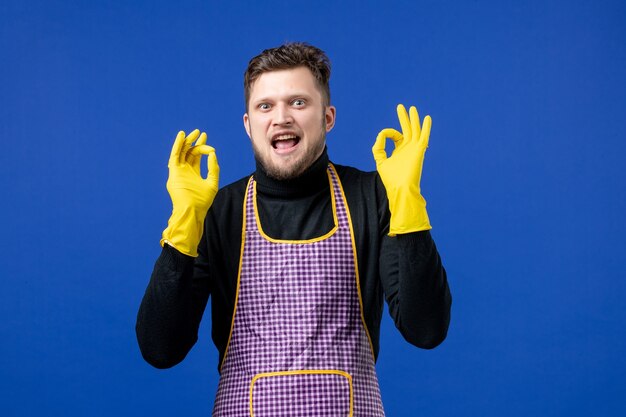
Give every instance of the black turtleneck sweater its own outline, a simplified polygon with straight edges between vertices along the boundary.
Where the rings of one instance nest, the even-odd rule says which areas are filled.
[[[221,364],[228,340],[235,303],[242,234],[243,202],[249,176],[220,189],[206,217],[204,234],[199,245],[197,258],[188,257],[166,244],[156,263],[138,313],[136,329],[140,349],[145,360],[157,368],[168,368],[182,361],[197,340],[198,328],[208,300],[211,295],[212,338],[219,351]],[[397,328],[408,342],[422,348],[434,348],[446,338],[450,316],[451,298],[445,271],[429,231],[388,237],[389,217],[388,202],[384,187],[377,173],[360,171],[351,167],[335,165],[350,211],[354,233],[365,322],[377,357],[383,299],[384,295]],[[304,240],[324,235],[334,226],[329,184],[327,175],[328,157],[325,150],[321,157],[300,177],[287,181],[277,181],[267,176],[258,164],[254,176],[257,186],[257,202],[261,225],[266,234],[272,238],[288,240]]]

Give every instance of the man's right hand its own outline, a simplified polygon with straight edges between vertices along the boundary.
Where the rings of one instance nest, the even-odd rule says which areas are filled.
[[[172,214],[168,222],[168,227],[164,230],[161,241],[161,245],[168,244],[182,253],[193,257],[197,256],[197,247],[200,241],[205,216],[214,199],[219,187],[219,168],[214,148],[206,144],[207,135],[196,129],[187,136],[184,131],[179,132],[173,145],[168,164],[169,170],[167,189],[171,198],[173,207]],[[201,177],[200,168],[202,155],[208,155],[208,173],[206,178]]]

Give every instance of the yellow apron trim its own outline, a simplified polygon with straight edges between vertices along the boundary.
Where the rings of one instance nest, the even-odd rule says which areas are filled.
[[[350,211],[341,182],[334,166],[335,165],[329,164],[337,179],[346,211],[350,231],[350,235],[352,243],[352,250],[353,254],[357,289],[360,308],[361,319],[363,324],[364,329],[368,339],[371,351],[372,357],[375,363],[375,357],[373,345],[369,331],[364,318],[364,311],[361,292],[359,271],[354,234]]]
[[[255,218],[259,232],[264,239],[272,243],[295,244],[306,244],[318,242],[326,239],[334,234],[338,229],[338,222],[336,210],[336,204],[334,192],[334,188],[332,182],[332,178],[329,172],[327,170],[328,180],[329,178],[330,188],[334,226],[330,231],[322,236],[305,240],[289,240],[275,239],[268,236],[264,231],[261,225],[258,211],[257,200],[256,181],[254,184],[254,194],[253,198]]]
[[[253,393],[254,385],[260,378],[298,375],[337,375],[345,377],[347,379],[349,386],[349,412],[348,417],[353,417],[353,391],[352,376],[346,372],[338,370],[334,370],[297,370],[262,373],[255,375],[252,380],[250,386],[250,399],[249,404],[251,417],[254,417],[253,406]]]
[[[238,303],[238,299],[239,295],[241,274],[243,259],[246,229],[246,209],[247,199],[248,198],[244,197],[243,206],[243,216],[242,231],[241,246],[237,280],[236,293],[234,304],[233,312],[230,329],[228,340],[222,361],[219,367],[220,374],[226,359],[232,335],[234,327],[235,316]],[[247,196],[248,189],[252,180],[251,176],[246,187],[246,192],[245,196]]]

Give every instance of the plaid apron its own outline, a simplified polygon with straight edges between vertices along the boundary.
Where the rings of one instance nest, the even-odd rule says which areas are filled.
[[[323,237],[302,241],[288,241],[272,239],[263,232],[257,215],[255,182],[251,177],[246,192],[244,216],[245,233],[243,237],[237,293],[231,333],[220,371],[220,379],[212,416],[244,417],[275,417],[384,416],[370,339],[363,320],[354,246],[349,214],[338,177],[333,166],[329,164],[328,173],[331,190],[335,227]]]

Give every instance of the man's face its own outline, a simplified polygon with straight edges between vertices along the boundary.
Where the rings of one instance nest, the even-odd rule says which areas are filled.
[[[324,105],[322,94],[311,71],[304,66],[291,69],[273,71],[264,73],[252,84],[248,106],[248,113],[243,115],[244,126],[251,140],[255,156],[269,176],[278,179],[290,179],[302,174],[323,152],[325,145],[325,135],[334,127],[335,117],[335,107]]]

